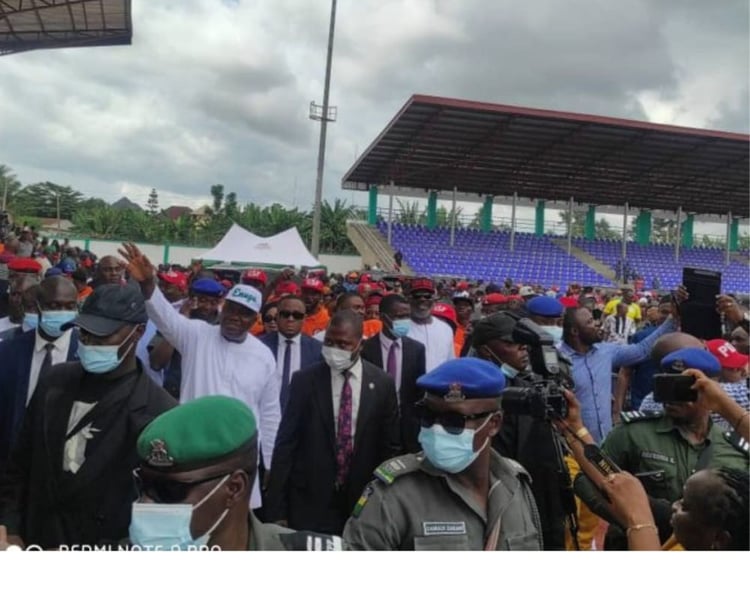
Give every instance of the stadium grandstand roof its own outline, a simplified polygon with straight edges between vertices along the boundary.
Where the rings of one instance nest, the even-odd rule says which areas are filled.
[[[123,45],[130,44],[132,37],[131,0],[0,0],[0,54],[7,54],[31,50],[88,46]]]
[[[456,189],[463,194],[509,196],[517,192],[521,197],[551,200],[567,200],[604,205],[624,206],[673,211],[681,206],[683,211],[704,214],[727,214],[744,217],[750,214],[748,192],[750,135],[698,129],[629,120],[419,95],[413,95],[343,177],[342,184],[345,189],[366,190],[371,185],[389,185],[419,191]]]

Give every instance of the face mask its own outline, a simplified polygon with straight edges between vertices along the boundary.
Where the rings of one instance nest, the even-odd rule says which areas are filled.
[[[80,342],[78,345],[78,355],[82,366],[87,372],[95,374],[101,374],[110,372],[117,368],[123,361],[130,349],[119,358],[119,350],[135,332],[135,327],[120,345],[106,345],[102,346],[86,345]]]
[[[507,378],[513,379],[519,374],[518,370],[507,364],[502,364],[501,369]]]
[[[211,534],[218,527],[225,517],[229,509],[225,509],[213,526],[203,535],[196,539],[192,538],[190,527],[193,511],[198,508],[220,488],[229,479],[229,473],[200,501],[196,505],[184,504],[159,504],[135,502],[132,507],[132,515],[129,530],[129,537],[133,544],[145,550],[188,550],[206,546]]]
[[[563,331],[562,327],[558,326],[553,326],[545,325],[540,327],[552,336],[555,345],[562,341]]]
[[[391,331],[396,338],[402,338],[407,336],[410,330],[411,323],[411,319],[398,319],[393,321],[392,322]]]
[[[488,423],[492,416],[491,414],[484,423],[477,429],[473,430],[465,428],[460,434],[452,434],[447,432],[442,425],[436,423],[429,428],[421,427],[418,439],[428,459],[435,467],[450,473],[459,473],[468,467],[488,445],[490,439],[488,438],[479,450],[474,452],[473,447],[475,434]]]
[[[62,326],[72,321],[77,315],[77,311],[62,310],[58,311],[41,311],[40,327],[48,335],[55,338],[59,337],[64,333],[61,329]]]
[[[36,313],[25,313],[22,324],[22,331],[26,332],[34,330],[38,327],[39,323],[39,315]]]
[[[324,346],[322,349],[322,355],[324,360],[333,371],[342,372],[350,368],[353,364],[355,359],[353,357],[356,351],[352,352],[334,347],[328,346]]]

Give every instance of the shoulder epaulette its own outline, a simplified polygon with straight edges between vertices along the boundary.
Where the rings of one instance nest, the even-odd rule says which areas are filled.
[[[281,542],[287,550],[294,551],[339,551],[343,550],[342,538],[334,535],[321,534],[305,531],[298,531],[296,532],[286,533],[279,536]]]
[[[621,422],[624,424],[628,424],[641,421],[654,420],[662,417],[664,412],[658,411],[627,411],[620,414]]]
[[[414,454],[407,454],[389,460],[381,464],[374,472],[375,477],[387,485],[391,484],[400,476],[419,470],[422,462],[422,457]]]
[[[726,440],[736,449],[742,453],[746,455],[750,455],[750,444],[747,440],[742,437],[735,431],[725,432],[723,435]]]

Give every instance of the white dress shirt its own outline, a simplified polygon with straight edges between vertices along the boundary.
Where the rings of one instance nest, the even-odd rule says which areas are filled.
[[[281,415],[279,398],[280,382],[276,374],[276,362],[269,348],[250,334],[242,343],[231,342],[222,337],[219,326],[209,324],[201,320],[192,320],[179,314],[157,288],[146,303],[147,313],[163,336],[182,355],[182,376],[180,402],[184,403],[206,395],[224,395],[241,400],[249,406],[255,415],[260,443],[266,465],[271,466],[276,437]],[[256,508],[262,505],[258,483],[256,479],[251,498],[251,507]]]
[[[100,430],[89,423],[72,436],[65,441],[62,467],[64,472],[76,473],[84,463],[87,441],[93,438],[94,434],[99,432]],[[87,403],[75,401],[72,407],[68,422],[67,435],[69,435],[82,419],[95,407],[97,403]]]
[[[56,339],[49,342],[43,338],[37,329],[31,365],[26,403],[28,404],[36,388],[41,369],[46,353],[45,347],[48,342],[53,344],[51,363],[53,365],[66,362],[68,354],[72,330],[66,331],[63,335]]]
[[[438,366],[447,361],[455,358],[454,341],[453,331],[450,326],[439,319],[433,317],[430,323],[424,324],[417,323],[412,320],[408,336],[424,345],[426,353],[426,374]]]
[[[378,335],[380,342],[380,346],[382,354],[382,361],[383,369],[387,374],[388,362],[388,357],[391,346],[395,343],[397,344],[395,352],[396,365],[395,382],[397,393],[400,393],[402,371],[403,353],[403,340],[392,340],[381,332]]]
[[[349,382],[352,392],[352,416],[351,431],[352,441],[355,438],[357,418],[360,401],[362,381],[362,362],[360,358],[349,370],[350,375]],[[334,427],[335,435],[338,435],[338,420],[340,409],[341,395],[344,383],[344,376],[342,372],[338,372],[331,369],[331,382],[333,409]]]
[[[301,369],[301,333],[292,338],[285,338],[281,333],[277,333],[278,339],[276,362],[276,374],[278,378],[280,387],[283,379],[284,356],[287,348],[287,339],[291,341],[290,351],[291,351],[289,376],[291,382],[291,375]]]

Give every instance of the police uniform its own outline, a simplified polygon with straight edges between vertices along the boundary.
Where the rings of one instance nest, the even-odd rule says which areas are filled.
[[[709,420],[707,438],[700,444],[693,444],[686,440],[672,419],[661,412],[636,412],[621,413],[621,424],[613,429],[603,443],[602,449],[620,468],[637,476],[650,496],[671,501],[680,499],[685,481],[696,471],[705,468],[727,467],[747,471],[749,466],[748,455],[748,443],[734,433],[724,433]]]
[[[622,425],[614,429],[604,442],[602,449],[622,468],[638,476],[650,497],[674,501],[681,497],[684,483],[694,472],[707,468],[726,467],[748,471],[748,443],[734,432],[724,433],[708,418],[708,429],[705,440],[699,444],[689,442],[671,418],[660,411],[646,412],[637,411],[621,413]],[[664,373],[678,374],[688,368],[698,369],[708,376],[717,376],[721,368],[717,359],[706,350],[694,348],[684,348],[666,355],[661,362],[661,368]]]
[[[160,415],[147,426],[138,438],[137,449],[142,464],[148,467],[151,472],[170,474],[206,468],[214,464],[234,465],[239,469],[245,457],[254,457],[257,447],[257,426],[252,412],[242,401],[222,396],[208,396],[177,407]],[[248,515],[248,550],[305,550],[309,551],[342,550],[342,539],[336,536],[297,531],[276,525],[261,523],[250,511]],[[138,522],[138,503],[135,503],[130,531],[131,543],[144,547],[150,547],[139,540],[147,538],[143,524]]]
[[[375,472],[375,479],[365,490],[346,525],[343,536],[349,548],[359,550],[542,550],[541,527],[527,472],[522,466],[490,449],[489,491],[485,510],[476,503],[470,491],[452,474],[434,466],[424,452],[401,456],[385,462]],[[461,358],[446,362],[431,372],[419,378],[418,384],[432,394],[445,396],[446,401],[461,385],[461,399],[498,397],[506,381],[497,365],[479,359]]]

